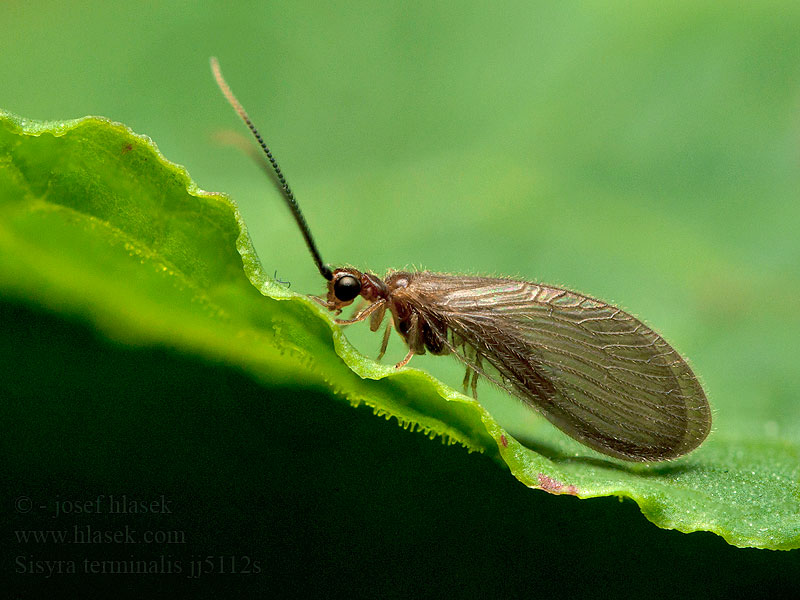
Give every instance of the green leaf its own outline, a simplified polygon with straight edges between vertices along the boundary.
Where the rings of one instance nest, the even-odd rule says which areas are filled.
[[[65,317],[88,321],[107,336],[128,345],[160,346],[239,367],[259,380],[302,388],[321,387],[355,405],[368,404],[378,416],[395,417],[402,426],[491,456],[528,487],[586,498],[610,495],[632,498],[653,524],[686,532],[704,530],[717,533],[734,545],[778,549],[800,548],[800,440],[794,437],[717,430],[699,450],[671,464],[628,464],[595,454],[538,419],[517,437],[534,440],[539,452],[522,445],[481,406],[415,367],[399,371],[360,355],[322,307],[268,277],[263,271],[236,206],[226,196],[200,191],[182,168],[166,161],[151,140],[107,119],[90,117],[64,122],[34,122],[0,112],[0,287],[5,297],[42,306]]]

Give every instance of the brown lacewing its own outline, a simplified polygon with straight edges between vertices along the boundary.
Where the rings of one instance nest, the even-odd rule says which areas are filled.
[[[216,58],[210,63],[220,89],[256,138],[270,165],[321,275],[327,280],[327,299],[313,298],[337,315],[360,296],[365,306],[347,320],[335,319],[341,326],[369,319],[371,331],[378,331],[387,311],[392,315],[384,333],[379,359],[384,355],[393,325],[409,348],[407,356],[395,367],[404,367],[415,354],[453,355],[465,365],[464,389],[470,386],[475,396],[480,375],[534,409],[568,435],[601,453],[629,461],[657,461],[673,459],[694,450],[708,435],[711,423],[710,409],[702,387],[684,359],[659,335],[631,315],[604,302],[564,289],[514,279],[399,271],[391,272],[384,278],[349,267],[333,269],[323,262],[304,217],[272,153],[223,78]]]

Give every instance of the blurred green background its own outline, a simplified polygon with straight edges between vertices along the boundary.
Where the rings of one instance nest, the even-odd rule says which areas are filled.
[[[203,189],[226,192],[239,204],[266,271],[292,283],[292,290],[318,294],[324,289],[289,214],[260,171],[244,155],[215,141],[218,131],[243,129],[217,90],[208,70],[208,56],[218,55],[225,75],[275,152],[302,205],[326,261],[373,270],[414,267],[439,271],[507,275],[561,285],[613,302],[643,318],[688,356],[704,383],[715,411],[715,435],[797,437],[800,432],[800,383],[796,356],[800,325],[800,3],[764,2],[740,5],[712,2],[653,3],[593,2],[579,7],[546,2],[330,3],[296,2],[156,2],[121,8],[107,2],[4,2],[0,46],[0,107],[35,119],[65,119],[89,114],[106,116],[154,139],[167,158],[184,165]],[[451,361],[421,357],[414,361],[456,387],[461,370]],[[375,355],[380,338],[355,325],[347,335],[366,355]],[[405,354],[396,339],[390,347],[390,361]],[[523,418],[504,411],[506,424]],[[504,399],[483,394],[490,406]]]

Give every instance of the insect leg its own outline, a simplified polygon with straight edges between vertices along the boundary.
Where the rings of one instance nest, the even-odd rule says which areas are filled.
[[[477,400],[477,386],[479,374],[478,370],[474,370],[472,374],[472,380],[471,384],[472,394],[475,400]],[[481,354],[476,353],[475,359],[477,368],[481,370]],[[465,386],[466,389],[466,383]]]
[[[355,306],[355,310],[353,311],[353,315],[355,315],[361,312],[367,305],[368,304],[366,300],[362,298],[360,298],[358,302]]]
[[[465,375],[462,384],[465,395],[467,393],[470,377],[470,376],[473,372],[471,368],[467,365]]]
[[[386,305],[384,302],[379,309],[371,315],[370,320],[370,330],[374,332],[377,331],[385,316],[386,309]]]
[[[399,363],[395,365],[395,369],[399,369],[403,367],[406,366],[411,359],[414,354],[413,350],[409,350],[409,351],[406,357]]]
[[[420,338],[421,334],[419,324],[419,318],[417,312],[412,312],[410,319],[410,324],[406,336],[406,340],[409,347],[409,351],[406,357],[399,363],[394,366],[397,370],[408,364],[415,352],[415,348],[419,347],[421,341]],[[420,353],[424,353],[424,349]]]
[[[379,300],[364,309],[359,312],[350,319],[342,320],[344,319],[336,319],[335,322],[340,325],[345,325],[355,323],[366,319],[369,315],[380,307],[385,303],[385,300]]]
[[[390,321],[386,326],[381,346],[379,354],[376,361],[380,361],[383,357],[386,351],[390,337],[392,325]]]

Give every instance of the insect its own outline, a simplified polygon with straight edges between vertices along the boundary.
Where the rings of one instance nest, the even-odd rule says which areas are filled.
[[[272,153],[223,78],[216,58],[210,61],[219,88],[253,134],[275,174],[279,188],[300,229],[319,272],[327,281],[327,299],[313,297],[337,316],[358,298],[366,305],[348,319],[336,319],[337,324],[346,325],[369,319],[370,329],[377,332],[388,312],[391,318],[384,331],[379,358],[384,356],[393,326],[408,346],[408,354],[396,367],[404,367],[415,354],[453,355],[467,367],[463,385],[476,395],[479,375],[526,403],[571,437],[603,454],[630,461],[663,461],[681,456],[698,447],[710,432],[711,413],[703,388],[685,361],[663,338],[634,317],[619,308],[569,290],[515,279],[400,271],[391,272],[384,278],[350,267],[332,268],[323,262],[306,221]]]

